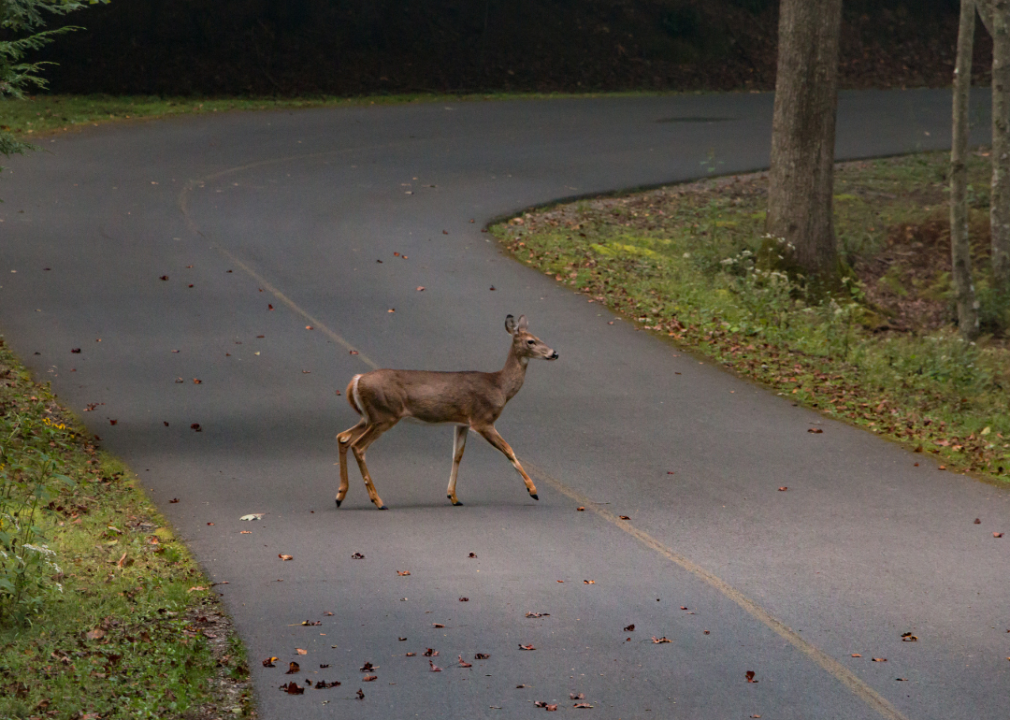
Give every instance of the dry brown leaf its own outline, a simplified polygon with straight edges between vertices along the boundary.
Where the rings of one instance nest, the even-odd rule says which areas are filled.
[[[577,703],[573,705],[573,707],[579,709],[591,709],[595,706],[593,706],[587,703]]]
[[[672,643],[669,639],[664,636],[660,638],[657,638],[654,636],[651,637],[653,644]]]
[[[433,623],[433,627],[436,628],[445,628],[445,625],[440,623]]]
[[[289,561],[293,560],[293,556],[285,554],[279,554],[278,557],[284,561]]]
[[[536,649],[533,645],[527,645],[519,644],[519,648],[522,650],[528,651],[532,651]]]
[[[308,651],[304,649],[300,648],[296,648],[296,653],[300,655],[307,655]]]
[[[811,428],[806,432],[816,434],[820,434],[824,431],[820,428]]]
[[[475,660],[485,660],[490,658],[490,654],[480,653],[476,653],[474,657],[475,657]]]
[[[590,585],[595,584],[595,580],[583,580],[584,584]]]
[[[402,577],[405,576],[410,576],[411,574],[412,573],[408,570],[406,571],[397,571],[397,575]]]
[[[379,678],[375,675],[366,675],[366,676],[362,678],[362,682],[372,682]]]
[[[464,668],[468,668],[472,667],[472,664],[465,661],[463,659],[461,655],[458,656],[459,666]]]
[[[279,659],[275,656],[262,660],[262,665],[265,667],[275,667],[275,662]]]
[[[434,663],[430,660],[429,659],[430,672],[440,672],[443,670],[438,666],[434,665]]]
[[[416,652],[408,652],[404,655],[407,657],[412,657],[416,656]]]
[[[622,629],[626,632],[633,632],[635,629],[635,624],[631,624],[627,626]]]
[[[459,602],[469,602],[469,598],[464,596],[460,596],[462,597],[459,597]]]
[[[583,693],[570,693],[570,699],[573,700],[581,700],[585,697]]]
[[[994,538],[1002,538],[1004,534],[1003,532],[995,532],[995,530],[992,534]]]
[[[366,661],[363,665],[359,670],[359,672],[366,673],[370,672],[378,668],[369,661]]]
[[[438,656],[439,652],[431,648],[429,648],[422,654],[426,657],[433,657]]]
[[[872,661],[875,662],[885,662],[887,661],[886,658],[872,658]]]
[[[300,671],[300,667],[297,662],[291,661],[289,664],[289,670],[284,674],[295,674]]]
[[[420,292],[425,290],[426,288],[423,286],[418,286],[416,289],[417,292]]]
[[[746,671],[745,675],[747,683],[757,683],[758,681],[754,679],[755,677],[755,671]]]
[[[862,656],[861,654],[857,653],[853,653],[852,652],[851,657],[856,658],[861,658]]]
[[[289,694],[304,694],[304,688],[297,685],[296,681],[292,681],[287,684],[280,686],[280,689],[285,691]]]
[[[630,516],[625,515],[621,515],[618,517],[622,520],[630,520]]]
[[[356,691],[357,699],[362,700],[363,700],[365,696],[362,690],[360,688]]]
[[[585,511],[585,507],[584,506],[580,506],[576,508],[577,510],[577,511],[581,512]]]
[[[365,559],[365,556],[359,552],[356,552],[351,555],[352,559]]]
[[[788,486],[782,486],[778,488],[778,491],[782,491],[783,492],[788,491]]]

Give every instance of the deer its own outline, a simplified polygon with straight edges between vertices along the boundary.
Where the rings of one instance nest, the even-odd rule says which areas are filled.
[[[447,495],[453,506],[462,506],[456,494],[458,470],[463,454],[468,432],[473,430],[506,456],[522,478],[529,496],[539,501],[535,485],[520,463],[511,447],[493,426],[506,405],[522,388],[529,359],[557,360],[558,353],[529,332],[526,315],[521,315],[517,322],[511,314],[506,317],[505,328],[512,338],[508,356],[502,370],[490,373],[474,371],[453,372],[383,369],[354,375],[347,386],[345,395],[352,409],[361,416],[356,425],[336,435],[339,446],[340,483],[335,502],[339,509],[348,492],[347,452],[353,452],[371,502],[380,510],[388,509],[377,492],[366,464],[366,451],[377,439],[404,418],[413,419],[430,424],[452,424],[454,428],[452,462]]]

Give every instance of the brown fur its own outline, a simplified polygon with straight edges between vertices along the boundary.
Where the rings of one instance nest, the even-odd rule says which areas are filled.
[[[428,423],[450,423],[455,425],[453,463],[447,495],[454,505],[461,505],[455,494],[455,483],[467,433],[459,428],[468,428],[480,434],[507,457],[522,477],[530,495],[538,500],[535,486],[520,464],[510,447],[493,426],[507,403],[522,387],[528,362],[530,358],[557,359],[557,353],[528,332],[525,315],[516,323],[510,314],[506,320],[506,328],[512,337],[512,344],[503,369],[497,372],[441,372],[383,369],[355,376],[347,386],[346,396],[351,407],[362,417],[356,425],[338,435],[341,480],[336,499],[338,507],[346,496],[349,485],[346,458],[348,448],[353,452],[371,500],[380,510],[386,508],[376,492],[365,463],[365,451],[375,440],[406,416]]]

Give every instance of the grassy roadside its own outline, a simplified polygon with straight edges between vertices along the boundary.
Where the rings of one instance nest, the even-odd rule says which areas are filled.
[[[1010,419],[1007,390],[1010,386],[1010,350],[1003,335],[1009,320],[988,289],[988,160],[973,156],[969,169],[972,188],[971,226],[977,286],[989,334],[976,343],[961,342],[952,329],[945,153],[936,153],[839,165],[836,176],[836,225],[842,253],[851,270],[846,296],[810,303],[785,275],[760,269],[761,246],[775,241],[763,238],[767,178],[763,175],[721,178],[629,195],[581,201],[527,212],[490,228],[514,257],[617,311],[644,330],[659,333],[801,403],[915,449],[939,455],[947,468],[969,472],[998,484],[1010,484]]]
[[[18,512],[23,525],[28,507],[17,498],[41,497],[34,522],[40,533],[34,545],[45,545],[56,554],[41,580],[48,588],[30,583],[20,605],[27,608],[34,597],[43,611],[18,622],[8,597],[0,630],[0,718],[45,718],[106,720],[112,718],[185,718],[189,720],[255,716],[244,651],[207,578],[140,490],[139,482],[122,464],[96,447],[77,421],[56,403],[48,388],[35,383],[0,340],[0,483],[9,516],[0,516],[0,531],[11,531],[13,512]],[[0,583],[13,577],[9,561],[0,564]]]
[[[0,130],[8,130],[29,141],[34,136],[71,130],[85,126],[144,119],[155,119],[187,114],[207,114],[223,112],[265,110],[285,110],[327,107],[340,107],[449,102],[470,102],[504,100],[598,97],[604,93],[502,93],[459,94],[458,95],[427,93],[374,95],[357,97],[253,98],[200,98],[141,96],[72,95],[36,95],[24,101],[0,101]],[[605,94],[609,97],[672,94],[646,91],[630,91]]]

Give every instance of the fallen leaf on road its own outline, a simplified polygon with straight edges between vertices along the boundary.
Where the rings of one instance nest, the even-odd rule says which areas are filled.
[[[426,657],[431,657],[438,656],[439,652],[431,648],[429,648],[422,654]]]
[[[378,679],[376,675],[366,675],[366,676],[362,678],[362,682],[372,682]]]
[[[279,554],[278,557],[284,561],[289,561],[293,560],[293,556],[284,554]]]
[[[778,491],[782,491],[783,492],[788,491],[788,486],[782,486],[778,488]]]
[[[676,474],[675,473],[675,471],[667,471],[667,474],[670,475]]]
[[[357,697],[359,700],[363,700],[365,696],[362,690],[362,689],[359,688],[356,692]]]
[[[180,502],[179,498],[174,498],[169,501],[171,503],[176,503]]]
[[[808,433],[819,434],[823,433],[823,430],[820,428],[811,428],[807,430]]]
[[[160,280],[165,281],[169,280],[169,276],[167,275],[163,275],[159,277]]]
[[[521,684],[516,686],[516,689],[522,689],[528,687],[526,684]]]
[[[349,353],[351,355],[357,355],[359,354],[358,351],[354,350],[350,350]]]
[[[472,664],[467,662],[463,660],[461,655],[459,655],[458,658],[459,663],[460,667],[467,668],[473,667],[472,666]]]
[[[653,644],[672,643],[669,639],[664,636],[660,638],[657,638],[654,636],[651,637]]]
[[[683,611],[688,611],[688,607],[684,606],[680,606],[680,608],[678,608],[682,610]]]
[[[319,665],[320,669],[325,669],[330,667],[330,665],[328,664],[321,664]]]
[[[469,598],[464,596],[463,596],[459,598],[460,603],[461,602],[469,602]]]
[[[322,624],[321,621],[313,621],[305,620],[301,622],[301,626],[318,626]]]
[[[333,612],[329,611],[325,611],[324,614],[326,616],[333,616],[334,614]]]
[[[755,671],[748,671],[745,673],[746,681],[749,683],[757,683],[758,681],[754,679],[755,675]]]
[[[423,286],[418,286],[416,289],[416,291],[420,292],[425,290],[426,288]]]
[[[300,671],[300,667],[297,662],[291,661],[289,664],[289,670],[284,674],[295,674]]]
[[[593,706],[587,703],[577,703],[573,705],[573,707],[579,709],[591,709],[595,706]]]
[[[274,310],[274,308],[272,304],[268,304],[268,310]]]
[[[202,384],[202,380],[198,378],[193,378],[193,383],[196,384]]]
[[[853,653],[852,652],[851,657],[856,658],[861,658],[862,656],[861,654],[857,653]]]
[[[110,425],[114,426],[117,424],[118,420],[114,419],[109,419]]]
[[[72,348],[70,352],[74,354],[78,354],[82,353],[81,348]]]
[[[395,313],[395,308],[391,308],[386,311],[389,313]]]
[[[192,423],[190,427],[191,427],[191,429],[197,432],[202,432],[202,429],[199,423]]]
[[[308,325],[304,327],[306,328],[304,329],[309,330],[313,330],[314,328],[313,326],[309,325]]]
[[[622,629],[626,632],[632,632],[636,629],[634,624],[631,624],[627,626]]]
[[[275,667],[275,662],[279,659],[275,656],[262,660],[262,665],[265,667]]]
[[[573,700],[581,700],[585,697],[583,693],[570,693],[570,699]]]
[[[398,637],[398,641],[402,642],[407,640],[407,638],[405,637]]]
[[[335,687],[341,685],[341,681],[335,681],[329,682],[323,681],[319,681],[314,685],[315,689],[325,689]]]
[[[404,655],[406,655],[406,657],[412,657],[416,656],[416,652],[408,652]]]
[[[409,576],[411,575],[410,571],[397,571],[397,575],[400,576]]]
[[[289,694],[304,694],[304,687],[298,686],[296,682],[292,681],[287,684],[280,686],[280,689],[285,691]]]
[[[1002,538],[1004,534],[1003,532],[995,532],[995,530],[992,534],[994,538]]]
[[[475,660],[485,660],[490,658],[490,654],[480,653],[476,653],[474,657],[475,657]]]
[[[559,583],[563,584],[565,582],[562,580],[557,580],[557,583]]]
[[[619,518],[623,520],[630,520],[630,517],[625,515],[620,515]]]
[[[477,557],[477,556],[474,552],[470,552],[468,556],[468,557],[472,559],[476,559]]]
[[[496,290],[495,286],[492,286],[488,289],[491,291],[496,291]]]
[[[300,648],[296,648],[296,653],[300,655],[307,655],[308,651],[304,649]]]
[[[907,681],[907,678],[896,678],[896,681],[900,681],[899,682],[903,681]]]
[[[436,628],[444,628],[445,626],[444,624],[438,623],[433,623],[433,627]]]
[[[595,580],[584,580],[583,582],[588,585],[595,584]]]
[[[527,612],[524,617],[531,618],[536,618],[545,617],[550,615],[549,613]]]
[[[359,552],[355,552],[351,557],[353,558],[351,559],[365,559],[365,556]]]
[[[576,508],[577,510],[577,511],[581,512],[585,511],[585,507],[584,506],[580,506]]]
[[[252,514],[248,514],[240,517],[240,521],[254,521],[258,520],[262,518],[264,514],[262,513],[254,513]]]
[[[917,642],[918,640],[917,636],[916,636],[910,632],[906,632],[901,635],[902,642]]]
[[[886,658],[872,658],[872,661],[875,662],[885,662],[887,661]]]
[[[528,651],[532,651],[536,649],[534,646],[530,645],[524,645],[520,644],[519,647],[522,650]]]
[[[430,672],[440,672],[443,670],[438,666],[434,665],[434,663],[430,660],[429,659]]]
[[[980,518],[976,518],[973,522],[973,524],[981,524],[981,522]]]

